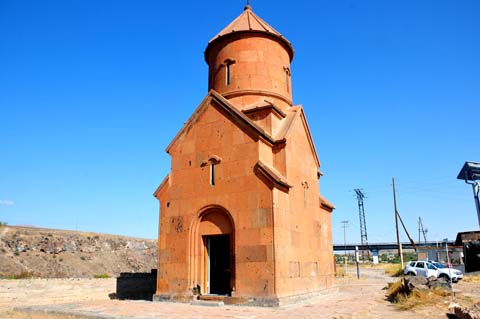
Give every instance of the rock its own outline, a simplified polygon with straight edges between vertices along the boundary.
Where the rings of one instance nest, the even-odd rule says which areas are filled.
[[[28,270],[34,271],[38,276],[47,278],[60,277],[92,277],[96,274],[108,274],[115,277],[122,272],[147,272],[156,267],[157,257],[157,240],[152,240],[111,235],[25,227],[9,226],[10,231],[5,232],[0,238],[0,272],[5,275],[19,275],[19,265],[23,266]]]
[[[456,318],[461,319],[480,319],[480,315],[473,310],[463,307],[458,304],[454,303],[454,304],[449,305],[449,309],[454,315],[455,313]]]
[[[428,279],[423,277],[415,276],[405,276],[404,279],[404,285],[408,287],[410,291],[416,288],[421,288],[425,289],[428,288]]]
[[[129,249],[140,250],[149,248],[144,244],[146,243],[143,242],[133,242],[129,241],[125,246],[125,248]]]
[[[440,288],[446,290],[450,290],[451,288],[451,282],[444,278],[429,278],[427,284],[428,288]]]

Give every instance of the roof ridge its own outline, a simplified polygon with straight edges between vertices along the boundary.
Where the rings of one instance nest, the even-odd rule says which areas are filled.
[[[279,32],[264,20],[258,16],[250,9],[245,10],[224,28],[212,38],[210,39],[209,43],[213,42],[214,40],[218,38],[234,32],[247,31],[257,31],[264,32],[275,35],[288,42],[289,45],[291,46],[290,42]],[[256,30],[253,24],[254,20],[258,25]],[[247,25],[245,28],[245,24]]]
[[[218,105],[230,115],[246,124],[245,126],[255,131],[258,137],[271,144],[272,145],[278,144],[284,142],[283,140],[277,140],[237,108],[219,93],[212,89],[207,93],[207,95],[185,123],[167,147],[166,152],[168,153],[175,143],[180,137],[182,135],[189,130],[192,124],[197,121],[200,115],[208,106],[210,101],[214,100]]]
[[[251,12],[254,18],[261,27],[263,27],[266,32],[277,33],[277,35],[283,38],[283,37],[280,32],[279,32],[276,30],[265,21],[263,19]]]
[[[208,64],[208,59],[209,53],[213,45],[224,38],[228,38],[233,35],[247,33],[251,34],[253,36],[264,36],[272,38],[284,46],[290,57],[290,61],[293,61],[294,51],[292,44],[283,35],[252,11],[250,7],[247,6],[244,11],[219,32],[209,40],[204,53],[205,58]]]

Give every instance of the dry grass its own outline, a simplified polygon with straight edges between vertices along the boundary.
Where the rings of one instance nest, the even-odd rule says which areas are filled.
[[[387,292],[386,296],[388,300],[392,302],[396,302],[400,295],[406,295],[410,294],[408,289],[404,284],[403,280],[397,280],[396,282],[390,283],[388,284],[387,288]]]
[[[444,301],[447,301],[449,296],[449,292],[443,289],[436,288],[422,290],[418,289],[413,290],[410,295],[399,295],[399,296],[395,305],[400,309],[406,310],[421,306],[432,305],[439,304],[444,304]]]
[[[405,285],[403,280],[399,280],[389,285],[387,292],[387,299],[393,303],[400,309],[405,310],[423,306],[441,305],[445,303],[450,295],[449,291],[437,287],[429,289],[415,289],[411,290]]]
[[[480,275],[471,275],[467,276],[463,276],[465,277],[461,280],[464,282],[473,283],[480,283]]]
[[[393,277],[398,277],[402,275],[403,274],[403,270],[400,264],[386,264],[385,268],[385,273]]]
[[[380,263],[378,264],[360,264],[361,269],[362,268],[378,269],[382,269],[386,272],[384,273],[393,277],[398,277],[402,275],[403,273],[403,269],[402,269],[400,264]]]
[[[344,277],[345,275],[345,268],[342,266],[337,265],[335,271],[335,276],[338,277]]]

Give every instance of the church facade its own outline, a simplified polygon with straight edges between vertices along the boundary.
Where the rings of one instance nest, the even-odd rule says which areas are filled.
[[[225,302],[273,306],[298,297],[311,295],[334,285],[334,262],[331,229],[331,216],[334,206],[319,193],[320,164],[302,106],[293,104],[290,64],[294,55],[292,44],[251,10],[248,4],[242,13],[209,42],[205,51],[205,59],[209,67],[209,92],[165,150],[171,157],[171,170],[154,193],[160,204],[157,290],[153,300],[190,301],[194,298],[217,296]]]

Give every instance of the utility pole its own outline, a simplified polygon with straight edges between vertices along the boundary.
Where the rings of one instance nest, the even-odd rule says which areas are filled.
[[[345,220],[341,221],[344,233],[344,270],[346,276],[347,270],[347,257],[346,240],[346,229],[348,226],[348,220]]]
[[[360,229],[361,241],[361,245],[364,246],[364,245],[368,245],[368,240],[366,224],[364,208],[363,200],[365,197],[361,189],[354,189],[354,190],[356,194],[358,203],[359,211]],[[362,257],[364,257],[364,254],[365,250],[362,250]]]
[[[426,235],[428,231],[428,229],[424,228],[421,217],[419,217],[418,224],[418,242],[421,243],[421,234],[423,234],[424,241],[425,245],[427,242]]]
[[[397,237],[398,252],[400,259],[401,263],[401,267],[403,270],[404,266],[403,255],[402,247],[400,242],[398,226],[398,213],[396,201],[396,196],[395,181],[393,177],[392,178],[393,193],[394,201],[395,219],[396,239]]]
[[[420,244],[421,236],[421,219],[419,216],[418,223],[418,241]]]

